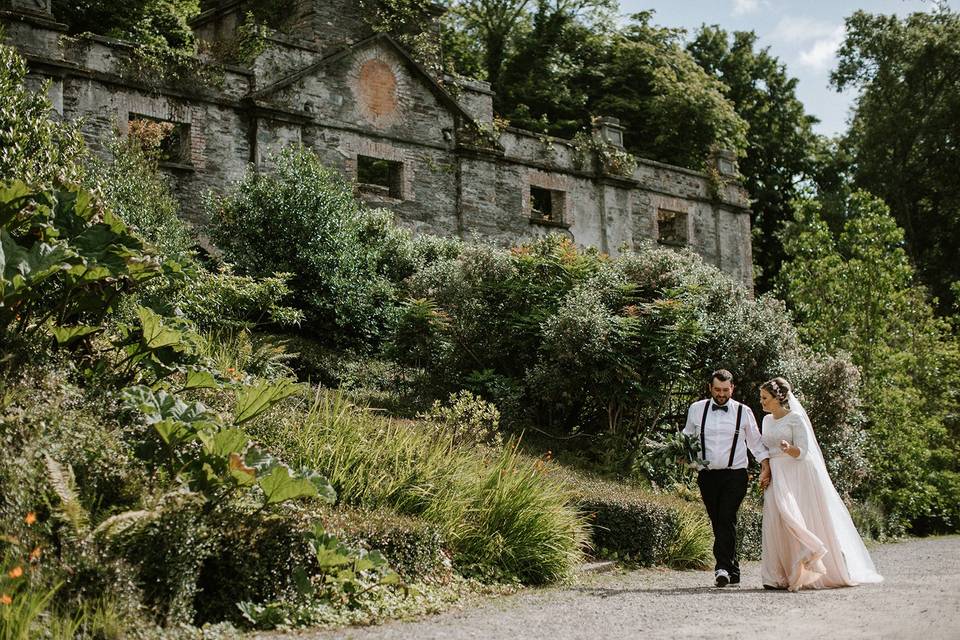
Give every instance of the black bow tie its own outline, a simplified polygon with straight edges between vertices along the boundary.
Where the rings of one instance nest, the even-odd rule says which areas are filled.
[[[725,412],[727,412],[729,407],[725,403],[724,405],[720,405],[713,403],[711,405],[711,409],[712,411],[721,410]]]

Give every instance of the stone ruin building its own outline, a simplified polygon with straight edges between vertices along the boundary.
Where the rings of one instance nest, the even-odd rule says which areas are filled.
[[[578,244],[613,254],[651,242],[688,248],[752,289],[749,201],[731,154],[717,154],[710,174],[642,159],[634,166],[614,166],[604,152],[621,150],[625,132],[614,118],[598,118],[590,146],[496,124],[488,83],[435,76],[392,37],[375,31],[355,0],[289,0],[294,9],[282,28],[265,36],[257,56],[246,66],[216,64],[217,80],[206,82],[201,75],[158,80],[149,70],[136,72],[136,46],[101,36],[66,37],[47,0],[0,0],[0,24],[7,40],[28,59],[31,82],[49,81],[48,95],[61,118],[80,121],[89,146],[103,154],[113,136],[126,134],[135,119],[168,123],[162,167],[171,174],[186,217],[202,227],[201,197],[207,190],[226,191],[252,166],[269,172],[271,157],[290,143],[302,143],[357,183],[357,190],[371,205],[391,208],[399,222],[415,232],[491,240],[505,244],[549,233],[564,233]],[[199,38],[209,42],[235,42],[249,3],[242,0],[202,0],[202,13],[191,25]],[[428,37],[440,10],[424,17]]]

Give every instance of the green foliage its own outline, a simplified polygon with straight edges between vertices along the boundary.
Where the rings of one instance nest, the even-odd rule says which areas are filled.
[[[450,395],[446,404],[442,404],[439,400],[435,401],[429,412],[421,415],[420,417],[433,423],[438,432],[451,437],[455,445],[491,444],[497,446],[502,445],[502,438],[499,432],[500,414],[496,406],[465,390]]]
[[[957,470],[955,449],[944,422],[956,403],[958,349],[947,324],[935,317],[924,290],[913,283],[913,269],[903,248],[903,235],[884,203],[864,192],[854,193],[846,202],[840,218],[847,221],[836,235],[828,228],[818,201],[806,201],[799,204],[797,221],[786,230],[785,247],[792,260],[783,266],[784,290],[801,323],[801,330],[816,349],[832,352],[845,349],[862,372],[864,404],[868,431],[867,452],[872,468],[861,488],[863,494],[881,501],[895,528],[910,522],[919,530],[954,528],[957,514],[953,507],[955,486],[948,479]]]
[[[199,13],[199,0],[134,0],[126,4],[123,11],[117,11],[115,5],[105,0],[53,0],[52,9],[55,17],[67,25],[71,33],[91,32],[159,48],[190,53],[194,53],[195,39],[188,21]]]
[[[755,483],[754,490],[749,493],[738,512],[737,525],[737,551],[740,558],[748,560],[760,560],[762,547],[762,523],[763,513],[759,485]],[[868,535],[865,531],[861,530],[862,535]]]
[[[563,480],[570,484],[578,508],[588,515],[591,526],[591,546],[598,557],[618,560],[643,566],[666,564],[679,568],[704,568],[711,557],[712,534],[708,526],[703,528],[704,513],[695,511],[693,506],[673,497],[648,491],[632,485],[604,480],[595,476],[567,471]]]
[[[789,77],[785,66],[765,48],[757,49],[757,36],[753,31],[728,33],[719,27],[703,25],[686,48],[704,70],[723,83],[723,94],[735,107],[737,115],[747,123],[746,153],[739,161],[739,169],[744,178],[744,185],[751,197],[751,216],[753,260],[756,271],[755,285],[760,292],[773,289],[784,254],[777,232],[792,219],[792,200],[798,196],[802,179],[811,177],[815,139],[812,129],[816,119],[807,114],[796,94],[797,79]]]
[[[91,188],[98,187],[105,207],[111,210],[145,241],[155,248],[159,256],[185,264],[190,259],[194,242],[190,227],[178,217],[179,204],[172,193],[170,178],[158,171],[157,159],[135,141],[118,139],[111,144],[112,157],[110,162],[94,159],[91,164],[87,180]]]
[[[465,388],[493,401],[512,423],[528,419],[561,435],[593,435],[597,460],[610,471],[635,473],[664,486],[683,478],[681,470],[652,462],[663,445],[680,428],[689,402],[700,395],[700,382],[721,366],[737,372],[740,398],[756,404],[759,383],[784,373],[799,382],[819,366],[819,359],[804,354],[785,305],[768,297],[753,299],[747,291],[694,254],[649,247],[612,259],[579,249],[555,237],[505,251],[471,246],[452,259],[437,261],[418,271],[404,283],[410,297],[401,311],[390,350],[405,365],[423,371],[433,391]],[[857,437],[852,432],[845,435],[851,460],[856,460]],[[863,468],[855,465],[844,469],[850,480],[862,476]],[[847,414],[839,409],[830,417],[831,427],[840,428],[839,418]],[[798,385],[813,390],[817,383]]]
[[[26,60],[12,47],[0,44],[0,111],[0,185],[16,179],[32,185],[50,186],[56,183],[78,182],[84,175],[83,162],[87,154],[82,137],[76,126],[51,120],[53,108],[43,91],[34,93],[27,89],[24,82],[27,74]]]
[[[594,113],[617,116],[630,134],[626,144],[629,150],[640,156],[696,168],[705,166],[711,149],[718,147],[731,150],[740,155],[746,148],[747,125],[724,95],[724,85],[706,73],[681,46],[676,31],[650,25],[650,14],[643,13],[632,16],[634,21],[612,39],[609,57],[591,106]]]
[[[174,395],[162,390],[156,392],[141,386],[128,388],[124,392],[125,402],[140,411],[161,440],[165,450],[166,465],[171,477],[178,478],[213,502],[219,502],[235,491],[252,486],[258,487],[261,493],[261,508],[289,500],[305,497],[317,497],[331,503],[337,498],[334,490],[325,479],[307,469],[292,473],[290,469],[253,444],[248,435],[237,427],[257,417],[297,391],[296,386],[283,380],[277,383],[262,383],[243,386],[237,392],[237,399],[232,421],[229,425],[200,402],[188,404]]]
[[[482,453],[476,449],[454,448],[451,437],[418,430],[410,425],[380,420],[355,408],[338,395],[319,393],[310,411],[290,413],[277,422],[260,424],[255,433],[259,439],[295,463],[308,465],[327,476],[345,503],[370,509],[389,508],[403,514],[417,516],[437,526],[453,548],[457,565],[487,575],[519,579],[529,583],[551,582],[566,577],[578,558],[585,535],[579,517],[566,506],[568,495],[536,469],[521,463],[514,451]]]
[[[305,316],[301,310],[280,303],[291,296],[289,284],[292,274],[276,274],[257,278],[233,274],[231,266],[227,265],[215,272],[196,265],[194,272],[187,274],[184,282],[175,288],[165,300],[163,306],[187,316],[200,330],[230,331],[239,332],[245,328],[266,325],[282,327],[298,327]]]
[[[161,258],[176,261],[184,270],[147,283],[139,293],[140,303],[169,315],[183,315],[204,331],[230,330],[236,332],[244,328],[264,324],[286,327],[298,326],[303,317],[302,311],[280,304],[290,294],[288,274],[271,274],[261,278],[237,275],[228,263],[213,270],[195,259],[193,251],[196,241],[193,231],[179,216],[179,205],[173,194],[170,180],[158,168],[156,153],[129,139],[111,144],[112,158],[111,162],[93,161],[88,179],[91,188],[98,188],[105,206],[130,226],[133,232],[152,246]]]
[[[846,20],[845,40],[838,50],[838,62],[831,79],[837,89],[854,89],[857,93],[854,116],[844,144],[849,153],[854,185],[878,196],[887,203],[896,222],[904,229],[907,249],[919,276],[938,300],[938,313],[949,314],[955,299],[949,287],[960,278],[957,256],[960,246],[960,192],[954,177],[960,162],[960,152],[953,143],[960,114],[960,88],[953,75],[960,61],[960,15],[942,2],[935,10],[918,12],[902,17],[856,11]]]
[[[451,565],[447,550],[448,545],[437,526],[416,518],[399,515],[387,510],[370,511],[340,506],[321,515],[326,529],[352,546],[378,549],[405,581],[443,581],[450,577]]]
[[[591,115],[616,116],[627,129],[626,150],[635,155],[696,168],[703,168],[713,147],[722,147],[741,153],[746,147],[747,125],[725,96],[726,86],[703,70],[682,46],[680,31],[653,26],[650,12],[635,13],[625,26],[611,26],[615,3],[600,0],[569,3],[487,2],[455,2],[448,21],[445,41],[452,56],[464,70],[474,70],[482,60],[482,77],[490,82],[496,95],[494,109],[516,126],[567,138],[591,127]],[[603,158],[610,173],[629,176],[630,158],[606,152],[609,157]]]
[[[101,319],[125,289],[161,273],[161,265],[118,217],[99,207],[90,193],[74,188],[40,191],[32,190],[20,181],[0,186],[0,297],[0,332],[14,335],[35,332],[49,320],[61,325]]]
[[[844,356],[827,356],[822,358],[810,357],[803,359],[794,380],[816,433],[831,479],[842,496],[850,496],[870,475],[870,461],[866,458],[867,434],[864,430],[864,418],[862,403],[862,379],[858,368]]]
[[[393,313],[393,285],[381,272],[392,268],[375,241],[376,229],[363,212],[351,189],[336,172],[323,166],[313,153],[303,148],[290,148],[279,154],[274,174],[251,172],[241,183],[235,194],[211,205],[215,238],[229,259],[244,273],[256,277],[269,276],[279,272],[295,274],[290,280],[294,304],[306,314],[306,328],[330,342],[343,345],[376,343]]]
[[[194,614],[193,602],[197,592],[197,579],[203,562],[216,551],[217,529],[204,513],[204,501],[200,495],[171,493],[164,496],[153,508],[150,516],[140,519],[111,536],[110,543],[111,553],[121,557],[136,569],[136,581],[142,592],[143,603],[156,621],[166,625],[192,622]]]
[[[599,269],[603,259],[593,252],[581,252],[569,241],[556,235],[508,252],[483,245],[467,247],[457,256],[428,264],[405,283],[410,300],[397,323],[397,357],[406,363],[424,367],[437,378],[438,387],[464,388],[467,375],[488,369],[522,379],[526,365],[536,356],[540,341],[539,324],[554,313],[565,295],[578,283]]]

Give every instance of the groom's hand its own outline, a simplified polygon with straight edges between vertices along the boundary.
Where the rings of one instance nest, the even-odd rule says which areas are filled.
[[[769,487],[771,480],[771,475],[769,469],[765,469],[761,471],[759,478],[759,483],[762,489],[765,490]]]
[[[764,459],[761,463],[761,470],[759,478],[759,482],[762,489],[765,490],[769,487],[772,479],[772,475],[768,459]]]

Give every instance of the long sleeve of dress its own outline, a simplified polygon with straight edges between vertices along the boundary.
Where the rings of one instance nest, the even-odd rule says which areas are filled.
[[[792,444],[801,451],[797,459],[805,459],[809,444],[806,431],[799,417],[795,415],[791,417],[790,425],[792,437],[791,438]]]
[[[746,444],[758,462],[769,458],[770,454],[766,446],[762,441],[761,434],[758,427],[752,410],[744,405],[744,416],[745,421],[744,430]]]

